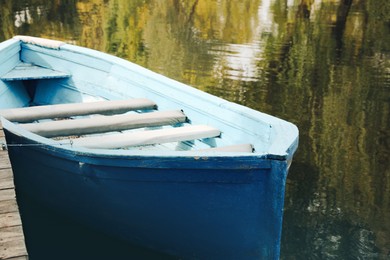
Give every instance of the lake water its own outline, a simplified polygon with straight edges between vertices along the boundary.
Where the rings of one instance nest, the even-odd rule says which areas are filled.
[[[289,174],[286,193],[281,252],[281,259],[390,259],[390,1],[386,0],[186,0],[63,0],[55,1],[33,0],[1,0],[0,5],[0,41],[19,34],[53,38],[117,55],[155,71],[231,101],[283,118],[296,124],[300,130],[300,145]],[[156,253],[134,247],[79,226],[31,203],[23,208],[30,260],[53,259],[160,259],[164,257]]]

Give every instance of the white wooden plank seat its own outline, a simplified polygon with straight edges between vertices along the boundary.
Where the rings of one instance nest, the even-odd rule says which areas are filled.
[[[249,144],[238,144],[236,145],[231,145],[219,147],[210,148],[204,149],[200,149],[196,151],[218,152],[238,152],[249,153],[253,153],[254,150],[253,145]]]
[[[152,101],[147,99],[143,99],[138,99],[106,101],[102,101],[82,103],[75,103],[51,105],[29,107],[21,108],[0,110],[0,115],[13,122],[30,122],[42,119],[49,119],[65,117],[77,116],[95,114],[113,114],[124,113],[128,111],[137,110],[156,109],[156,104]]]
[[[43,79],[67,78],[68,78],[72,76],[72,75],[66,72],[59,71],[48,68],[43,67],[28,63],[21,62],[10,71],[1,77],[0,79],[6,81],[24,80]]]
[[[217,137],[222,133],[217,129],[210,126],[200,125],[195,126],[191,125],[189,126],[177,127],[164,129],[133,132],[100,136],[88,137],[84,137],[71,140],[73,146],[80,146],[89,148],[106,149],[115,149],[133,146],[151,145],[156,144],[174,142],[185,141],[208,138]],[[60,143],[69,144],[70,140],[61,140]]]
[[[120,131],[138,128],[156,126],[172,125],[186,122],[186,117],[182,111],[178,110],[179,111],[161,111],[145,113],[138,113],[126,114],[111,116],[101,116],[70,120],[61,120],[36,123],[21,124],[25,129],[42,136],[49,137],[79,135],[91,134],[115,131]]]

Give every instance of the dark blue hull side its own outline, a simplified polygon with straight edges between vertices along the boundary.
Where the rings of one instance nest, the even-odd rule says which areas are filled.
[[[15,182],[17,190],[68,216],[99,230],[119,236],[135,244],[187,259],[278,259],[279,257],[285,184],[288,166],[286,161],[271,160],[259,158],[205,158],[139,157],[135,158],[74,153],[57,147],[36,144],[25,138],[6,131],[7,142],[15,175]]]

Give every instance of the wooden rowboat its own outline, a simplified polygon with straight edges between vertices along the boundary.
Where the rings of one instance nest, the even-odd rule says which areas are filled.
[[[298,130],[294,125],[285,121],[221,99],[150,71],[127,61],[96,51],[51,40],[25,36],[17,36],[0,44],[0,114],[14,171],[17,191],[85,224],[142,246],[187,259],[279,259],[285,185],[288,169],[298,144]]]

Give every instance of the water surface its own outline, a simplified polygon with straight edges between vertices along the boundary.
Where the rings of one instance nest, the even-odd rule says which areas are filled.
[[[2,0],[0,4],[0,41],[19,34],[53,38],[114,54],[155,71],[231,101],[283,118],[296,124],[300,130],[300,146],[290,171],[287,184],[281,253],[283,259],[390,259],[390,13],[390,0],[141,0],[69,0],[55,1],[33,0]],[[121,242],[84,230],[67,220],[55,219],[49,213],[42,217],[31,209],[30,214],[40,221],[46,218],[51,220],[45,236],[37,236],[33,220],[26,238],[33,239],[29,246],[31,259],[48,259],[45,237],[56,250],[77,258],[85,257],[92,250],[103,256],[112,249],[120,252],[123,258],[131,258],[131,254],[138,251]],[[83,248],[74,236],[109,245]],[[145,258],[159,258],[151,252],[143,252]]]

